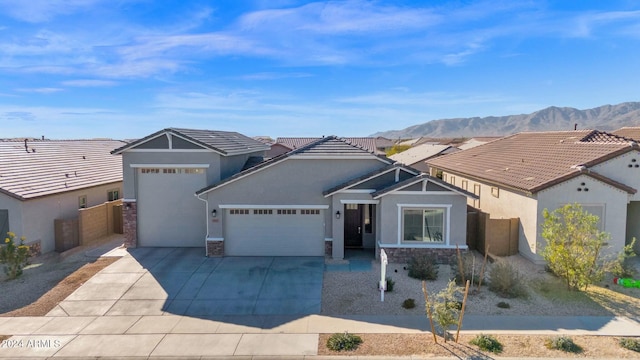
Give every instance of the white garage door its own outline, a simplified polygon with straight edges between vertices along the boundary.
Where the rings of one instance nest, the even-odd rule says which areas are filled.
[[[229,256],[324,256],[324,211],[316,209],[227,209],[225,216],[225,254]]]
[[[138,245],[145,247],[204,247],[206,232],[206,223],[205,204],[194,196],[196,191],[206,186],[206,179],[204,169],[162,169],[144,168],[138,170],[138,192],[137,207]]]

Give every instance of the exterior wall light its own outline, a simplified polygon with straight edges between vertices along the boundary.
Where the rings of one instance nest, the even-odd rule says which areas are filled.
[[[215,218],[217,217],[217,210],[215,209],[213,209],[211,213],[212,217]]]
[[[341,214],[340,211],[336,211],[335,215],[336,217],[336,219],[340,219]]]

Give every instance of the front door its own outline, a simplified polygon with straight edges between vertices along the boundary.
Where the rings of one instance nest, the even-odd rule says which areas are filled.
[[[345,218],[344,225],[344,241],[345,247],[362,247],[362,206],[357,204],[345,204],[344,213]]]

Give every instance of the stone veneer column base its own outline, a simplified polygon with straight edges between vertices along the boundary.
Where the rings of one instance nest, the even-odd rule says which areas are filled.
[[[324,251],[325,257],[330,257],[331,259],[332,255],[333,243],[332,241],[325,241],[324,248],[325,249]]]
[[[456,254],[456,249],[428,248],[384,248],[390,263],[408,263],[411,258],[415,256],[426,255],[435,257],[437,263],[442,264],[449,264]],[[462,253],[469,251],[465,249],[460,249]]]
[[[206,251],[207,257],[223,257],[224,255],[224,241],[209,241],[209,239],[206,243]]]
[[[124,244],[126,248],[137,248],[137,204],[134,200],[129,202],[123,202],[123,230],[125,239]]]

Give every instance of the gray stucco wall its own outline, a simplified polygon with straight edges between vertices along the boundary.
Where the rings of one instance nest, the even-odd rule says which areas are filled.
[[[466,226],[467,220],[466,203],[467,201],[465,196],[459,194],[443,195],[430,195],[427,193],[422,195],[412,194],[392,194],[382,197],[380,205],[378,206],[380,223],[379,242],[386,245],[410,247],[455,247],[455,245],[466,246]],[[398,230],[400,225],[398,221],[400,209],[397,204],[412,204],[441,206],[451,205],[450,209],[449,244],[445,245],[413,242],[403,243],[398,235]]]
[[[256,172],[246,177],[227,184],[206,194],[209,204],[209,212],[216,207],[219,215],[224,213],[217,207],[221,204],[231,205],[332,205],[331,199],[323,197],[323,191],[387,165],[377,159],[360,159],[356,160],[344,159],[297,159],[289,158],[270,167]],[[209,223],[209,237],[222,238],[224,233],[222,225],[225,219]],[[330,208],[325,214],[325,237],[332,238],[332,215],[337,210]]]

